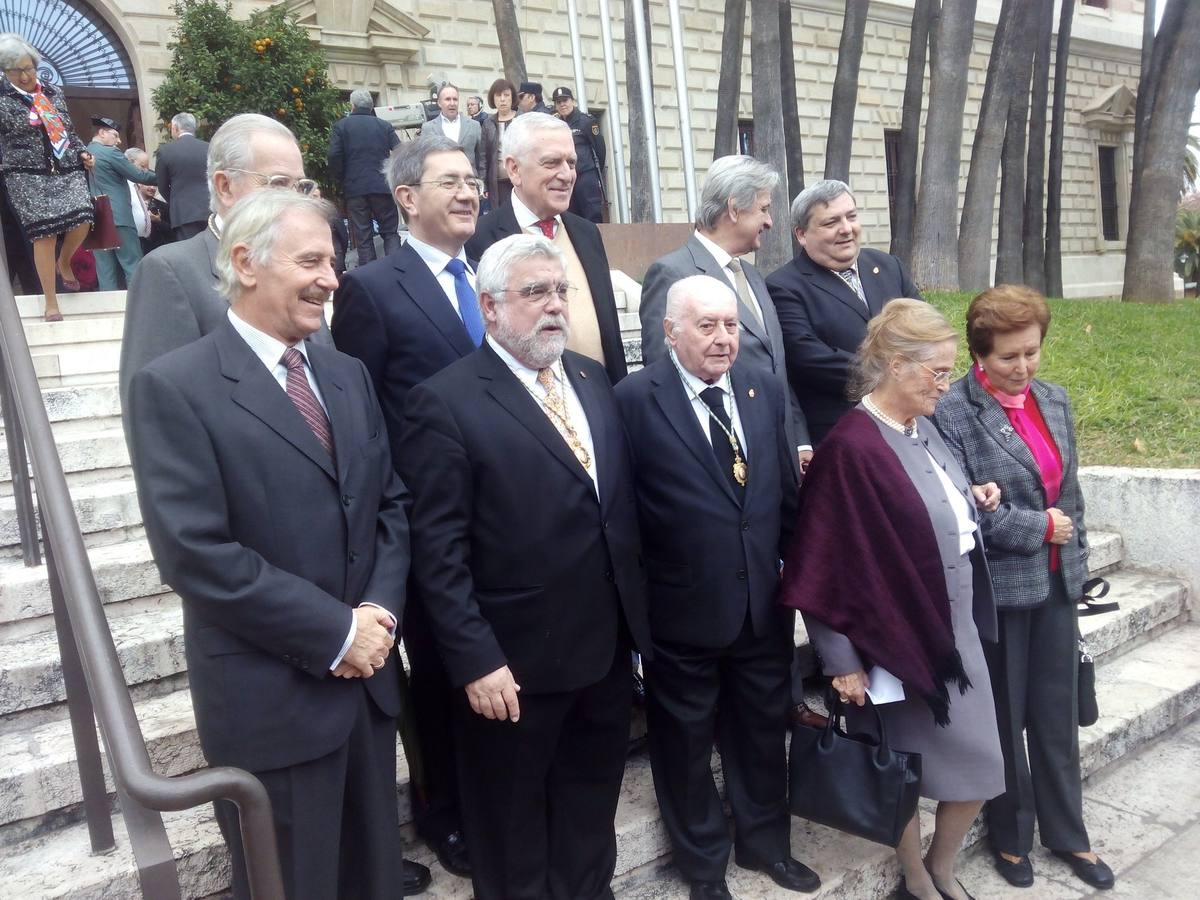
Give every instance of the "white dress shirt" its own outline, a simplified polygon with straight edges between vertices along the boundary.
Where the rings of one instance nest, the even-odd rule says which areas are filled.
[[[544,234],[537,223],[541,219],[526,206],[525,206],[514,189],[510,197],[510,203],[517,223],[523,232],[534,234],[544,238]],[[557,215],[554,217],[555,227],[555,234],[562,226],[561,217]]]
[[[442,130],[444,135],[457,143],[461,142],[462,119],[461,114],[453,120],[448,119],[443,115],[440,116]]]
[[[697,230],[693,234],[701,244],[712,256],[722,270],[726,280],[737,296],[738,290],[733,274],[728,267],[729,263],[733,259],[732,255]]]
[[[590,425],[580,401],[569,379],[565,377],[562,358],[551,367],[564,399],[570,424],[592,461],[591,466],[586,469],[599,498],[598,467]],[[485,337],[489,345],[537,402],[540,409],[545,413],[543,403],[547,392],[537,380],[538,370],[530,368],[515,358],[489,334]]]
[[[138,236],[141,238],[150,237],[152,223],[149,216],[149,211],[140,191],[139,185],[132,182],[127,182],[130,193],[131,210],[135,229]]]
[[[970,552],[976,545],[976,523],[972,518],[970,508],[966,499],[953,483],[938,461],[926,450],[932,463],[932,468],[948,498],[949,504],[955,516],[958,531],[960,555],[964,555]]]
[[[712,444],[710,425],[711,410],[699,395],[710,387],[718,387],[724,391],[724,405],[731,422],[744,458],[748,460],[748,449],[728,371],[712,384],[708,384],[700,378],[687,371],[679,362],[673,348],[670,355],[681,378],[692,409],[706,439]]]
[[[289,346],[241,319],[231,307],[227,313],[231,325],[265,366],[286,394],[287,368],[282,361],[282,356]],[[304,373],[311,389],[328,416],[328,411],[313,373],[307,354],[307,346],[303,340],[293,346],[303,357],[305,362]],[[356,635],[357,621],[351,611],[348,634],[338,654],[328,667],[331,672],[336,669],[350,648]],[[384,609],[377,604],[364,600],[359,605]],[[389,631],[395,637],[396,621],[389,611],[392,621]]]
[[[455,312],[461,317],[457,296],[454,276],[446,268],[452,257],[441,250],[416,238],[410,233],[406,242],[420,257],[438,282]],[[466,265],[465,274],[473,290],[476,286],[474,272],[471,268],[464,250],[461,247],[458,254],[455,258],[459,259]]]

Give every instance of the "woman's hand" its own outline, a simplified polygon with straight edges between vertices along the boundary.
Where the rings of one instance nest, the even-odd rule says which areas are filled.
[[[1047,511],[1053,524],[1053,530],[1049,540],[1052,544],[1065,545],[1072,537],[1074,530],[1073,522],[1058,508],[1051,507]]]
[[[869,683],[868,677],[864,671],[860,669],[859,671],[833,677],[831,681],[833,687],[843,702],[852,702],[861,708],[865,703],[865,693]]]
[[[998,507],[1000,502],[1001,494],[999,487],[993,481],[980,485],[972,485],[971,490],[978,510],[985,512],[994,512]]]
[[[94,159],[93,155],[85,151],[81,151],[79,155],[82,164],[87,171],[91,171],[94,166]]]

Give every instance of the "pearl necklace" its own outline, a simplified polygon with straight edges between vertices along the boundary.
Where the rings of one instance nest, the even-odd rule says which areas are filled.
[[[884,424],[889,427],[904,434],[906,437],[915,438],[917,433],[915,418],[912,425],[906,425],[885,414],[872,399],[869,393],[862,398],[863,406]]]

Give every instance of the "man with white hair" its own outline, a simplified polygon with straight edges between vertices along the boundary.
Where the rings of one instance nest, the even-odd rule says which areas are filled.
[[[222,294],[231,298],[221,323],[203,338],[158,358],[134,375],[130,389],[131,457],[148,539],[162,577],[182,598],[189,682],[200,743],[209,765],[242,767],[257,776],[270,796],[286,900],[389,900],[403,893],[397,805],[394,718],[401,712],[398,653],[392,652],[405,601],[409,556],[406,490],[393,470],[381,412],[361,362],[304,339],[322,327],[324,303],[335,286],[329,203],[288,191],[252,192],[226,212],[217,264]],[[233,893],[238,900],[249,898],[237,808],[220,800],[215,811],[233,861]]]
[[[247,194],[269,187],[311,193],[317,182],[305,177],[300,149],[293,134],[280,122],[258,114],[248,113],[235,116],[218,128],[209,147],[207,167],[211,216],[206,229],[190,239],[158,248],[141,261],[128,288],[119,373],[122,406],[127,402],[129,382],[137,372],[158,356],[202,337],[224,322],[229,300],[218,290],[216,257],[223,220],[236,201]],[[332,346],[332,339],[323,321],[306,341]]]
[[[206,174],[208,143],[196,137],[196,119],[190,112],[180,112],[171,119],[170,130],[172,140],[159,148],[156,155],[156,173],[159,192],[168,205],[168,217],[175,241],[187,240],[206,228],[208,216],[208,188]]]
[[[564,254],[566,277],[576,289],[570,296],[571,339],[567,347],[603,364],[613,385],[626,375],[627,368],[607,257],[597,225],[568,211],[576,179],[577,154],[570,127],[563,121],[537,111],[519,115],[505,129],[502,141],[503,162],[514,189],[509,204],[480,219],[474,237],[467,243],[468,256],[477,257],[502,238],[518,234],[543,235]]]
[[[376,116],[371,92],[360,88],[350,94],[351,109],[349,114],[336,122],[331,132],[328,159],[329,172],[332,179],[342,186],[360,266],[376,260],[374,238],[376,221],[382,238],[385,255],[390,255],[402,245],[398,231],[399,220],[397,210],[381,170],[390,153],[399,143],[399,138],[391,125]]]
[[[648,742],[656,792],[677,867],[689,882],[691,900],[730,900],[725,874],[733,847],[738,867],[763,871],[784,889],[809,892],[820,886],[819,877],[791,856],[785,743],[793,614],[778,605],[779,561],[789,543],[796,512],[795,450],[784,426],[788,410],[783,387],[770,371],[741,362],[738,300],[724,276],[692,275],[675,282],[668,291],[661,329],[665,332],[668,354],[622,381],[615,390],[633,450],[636,494],[646,571],[654,658],[645,660]],[[712,747],[718,740],[733,823],[733,839],[711,768]]]
[[[606,372],[598,363],[568,349],[572,292],[561,250],[542,236],[518,235],[498,241],[483,254],[475,281],[487,333],[481,348],[410,389],[398,453],[399,471],[411,487],[415,592],[424,604],[455,692],[453,713],[464,824],[476,900],[598,900],[609,897],[616,856],[614,819],[630,732],[629,655],[634,646],[650,651],[629,449]]]

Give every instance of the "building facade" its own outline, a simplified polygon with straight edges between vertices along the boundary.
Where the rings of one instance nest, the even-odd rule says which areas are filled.
[[[1143,0],[1077,0],[1068,69],[1063,191],[1064,282],[1068,296],[1107,296],[1121,291]],[[328,56],[332,81],[345,90],[366,86],[382,105],[412,104],[427,97],[429,81],[452,80],[467,94],[482,94],[502,70],[490,0],[285,0]],[[160,133],[149,96],[170,67],[175,19],[168,0],[0,0],[4,27],[29,36],[71,91],[76,118],[86,122],[79,109],[126,113],[131,142],[156,145]],[[865,242],[885,249],[889,240],[888,146],[900,124],[913,0],[873,0],[866,29],[855,123],[851,181],[861,207]],[[798,102],[807,181],[820,177],[844,0],[792,0]],[[712,157],[724,0],[681,0],[692,136],[699,180]],[[651,3],[651,50],[664,220],[687,221],[678,102],[684,89],[675,82],[666,3]],[[565,0],[516,0],[529,77],[551,90],[557,85],[576,87]],[[979,0],[962,143],[962,185],[966,175],[1000,1]],[[611,129],[613,120],[605,87],[598,0],[577,0],[587,106]],[[621,113],[629,109],[624,87],[624,1],[610,0]],[[750,25],[746,30],[739,116],[746,136],[752,135]],[[233,13],[240,18],[267,3],[234,0]],[[53,23],[64,18],[76,21],[82,37],[62,40],[70,31]],[[72,71],[83,56],[94,61],[92,73]],[[628,161],[628,136],[620,129]]]

